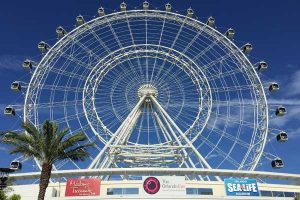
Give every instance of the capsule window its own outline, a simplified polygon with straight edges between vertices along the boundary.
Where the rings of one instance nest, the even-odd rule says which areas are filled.
[[[28,69],[32,69],[33,67],[33,65],[31,61],[27,59],[23,62],[23,66],[22,64],[23,68]]]
[[[249,54],[252,50],[253,48],[251,44],[249,43],[245,44],[243,47],[243,51],[245,54]]]
[[[282,160],[278,158],[274,159],[271,163],[272,167],[275,168],[282,168],[284,165]]]
[[[103,16],[104,16],[105,12],[104,11],[104,7],[103,9],[102,7],[98,9],[98,13],[100,17]]]
[[[260,63],[259,61],[258,67],[258,71],[262,71],[261,72],[266,70],[268,67],[267,63],[263,61],[261,61]]]
[[[59,38],[63,37],[64,36],[66,32],[63,28],[64,27],[59,26],[56,30],[56,32]]]
[[[269,91],[271,92],[275,92],[279,90],[279,85],[276,83],[272,83],[269,87]]]
[[[4,111],[5,116],[6,115],[10,115],[14,116],[15,114],[15,109],[12,107],[6,107]]]
[[[149,4],[146,0],[143,4],[143,8],[144,10],[148,10],[149,6]]]
[[[78,27],[79,26],[85,23],[85,21],[83,17],[83,16],[80,15],[76,17],[76,22]]]
[[[165,6],[166,11],[169,12],[171,11],[171,4],[167,3]]]
[[[226,33],[226,37],[229,39],[233,39],[235,32],[232,28],[231,28],[227,30]]]
[[[42,41],[42,43],[41,41],[38,45],[38,49],[43,53],[47,51],[48,49],[48,47],[46,43]]]
[[[211,27],[214,27],[215,25],[215,19],[213,17],[209,17],[207,21],[207,25]]]
[[[18,161],[13,161],[12,163],[11,161],[10,169],[15,170],[21,170],[22,168],[22,164]]]
[[[192,17],[193,15],[193,11],[190,7],[187,11],[187,15],[188,17]]]
[[[42,43],[39,43],[38,47],[41,48],[45,48],[46,46],[44,42],[40,42]]]
[[[276,110],[275,114],[277,115],[275,116],[282,116],[286,114],[287,112],[285,108],[286,107],[278,107]]]
[[[121,3],[120,7],[121,9],[121,11],[126,11],[126,7],[127,7],[126,3],[122,2],[124,3]]]
[[[13,82],[11,85],[11,89],[14,91],[21,91],[21,86],[20,82]]]
[[[287,133],[282,131],[282,132],[279,133],[276,137],[277,141],[282,142],[284,142],[288,140],[288,136]]]

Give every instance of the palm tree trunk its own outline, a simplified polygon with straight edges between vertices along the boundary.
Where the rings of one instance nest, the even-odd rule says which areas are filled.
[[[52,166],[52,164],[47,163],[43,163],[42,168],[40,179],[39,190],[38,200],[44,200],[45,194],[46,194],[46,190],[48,186],[51,174]]]

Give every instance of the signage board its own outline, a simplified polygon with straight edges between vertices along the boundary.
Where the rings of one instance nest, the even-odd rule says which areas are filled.
[[[65,196],[99,196],[100,194],[100,179],[68,179],[67,182],[66,187]]]
[[[183,176],[157,176],[153,177],[149,176],[151,177],[143,177],[143,186],[145,194],[152,195],[156,195],[154,194],[161,195],[185,195],[186,193],[185,177]]]
[[[239,179],[229,178],[231,179],[226,179],[224,180],[226,192],[227,196],[259,196],[259,190],[257,185],[257,181],[254,179]]]

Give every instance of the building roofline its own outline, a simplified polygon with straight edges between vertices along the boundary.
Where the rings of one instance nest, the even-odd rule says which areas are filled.
[[[117,168],[111,169],[85,169],[67,170],[53,171],[51,177],[54,178],[81,176],[91,176],[114,175],[195,175],[210,176],[233,177],[240,177],[257,178],[279,180],[284,180],[295,181],[300,182],[300,174],[283,173],[279,173],[262,171],[249,171],[239,170],[217,169],[200,169],[178,168]],[[30,172],[28,173],[18,173],[12,174],[9,176],[15,180],[19,180],[38,179],[40,176],[40,172]]]

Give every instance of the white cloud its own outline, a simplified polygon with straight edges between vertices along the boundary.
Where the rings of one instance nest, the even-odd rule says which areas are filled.
[[[293,129],[293,127],[298,127],[300,126],[296,123],[300,117],[300,70],[294,70],[295,72],[291,75],[285,75],[280,78],[282,79],[284,83],[282,87],[281,93],[281,97],[285,97],[283,98],[279,99],[275,99],[273,98],[271,99],[267,98],[270,112],[270,127],[277,127],[281,129],[286,129],[289,127]],[[280,105],[285,106],[287,110],[287,114],[283,117],[279,117],[275,116],[275,110],[277,106],[279,106]],[[288,65],[287,67],[295,69],[297,67],[294,65]],[[297,131],[300,131],[300,127],[299,130]]]
[[[290,137],[288,138],[299,138],[300,136],[300,128],[295,129],[289,130],[288,136]]]
[[[298,68],[298,65],[292,64],[287,64],[286,67],[289,68],[293,69]]]
[[[294,73],[293,74],[289,79],[288,83],[287,84],[287,88],[286,93],[285,91],[286,96],[290,97],[298,95],[300,95],[300,70],[299,70]]]
[[[300,108],[299,104],[295,105],[291,105],[283,104],[286,105],[287,113],[285,116],[279,117],[275,116],[275,110],[270,109],[272,110],[269,112],[273,112],[274,114],[271,113],[270,125],[273,126],[279,127],[283,127],[289,123],[292,122],[298,121],[298,120],[300,117]]]
[[[14,55],[0,55],[0,71],[3,70],[13,70],[11,71],[21,70],[22,68],[22,63],[24,59],[24,56]]]
[[[300,106],[300,99],[267,99],[269,105],[279,105],[294,106]]]
[[[6,148],[2,146],[0,146],[0,151],[4,151],[7,152],[7,148]]]

